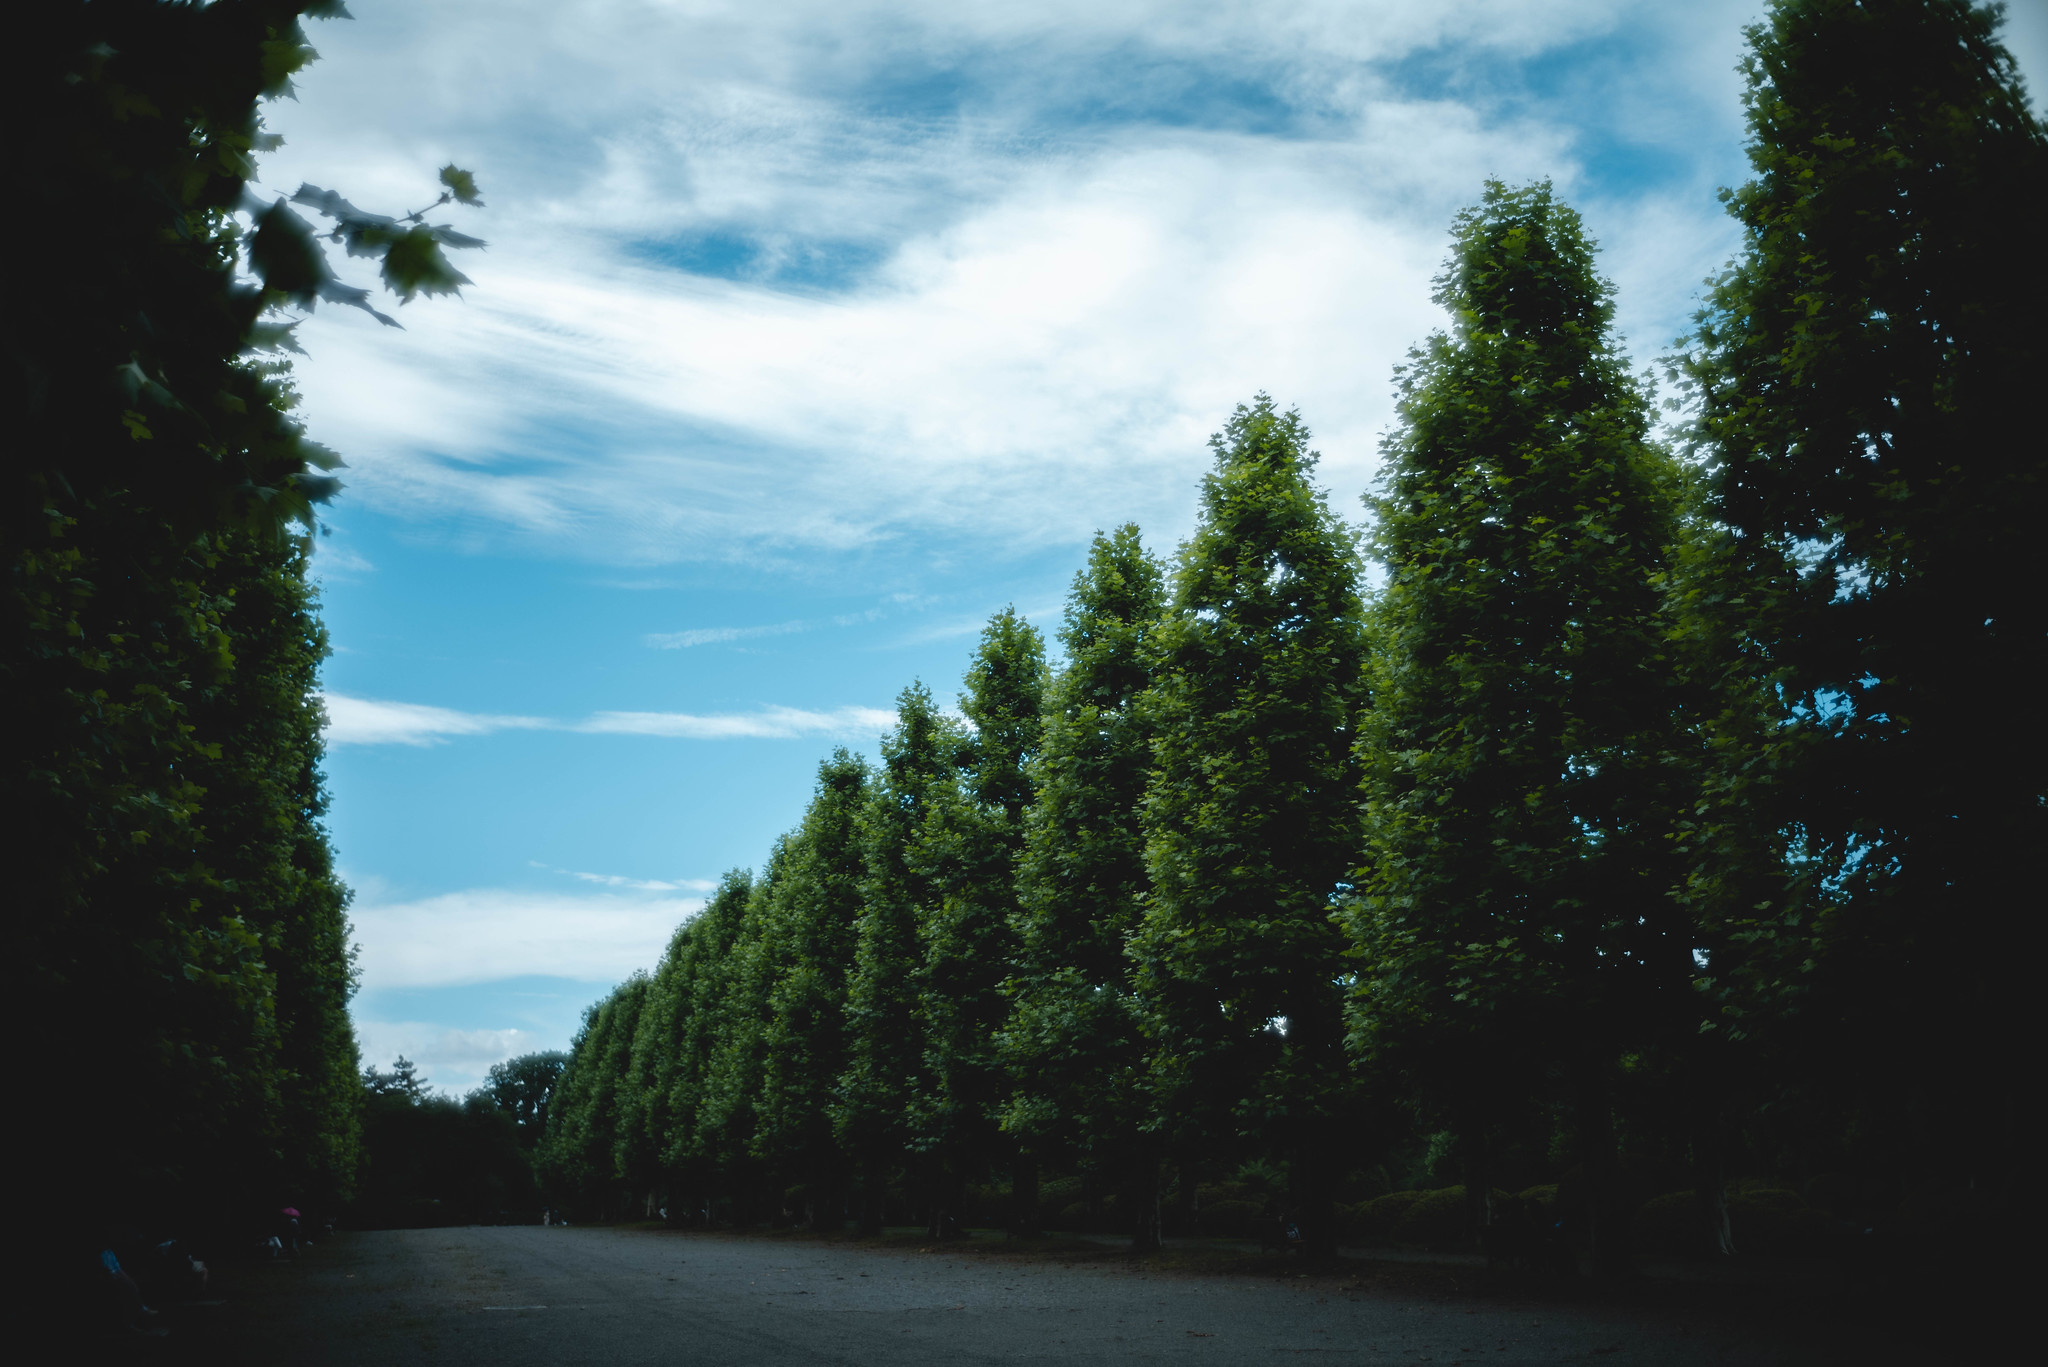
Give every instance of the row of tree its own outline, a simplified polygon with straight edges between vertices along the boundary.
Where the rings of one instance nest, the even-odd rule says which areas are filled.
[[[1851,1173],[1871,1207],[1938,1186],[1994,1200],[2019,1171],[2019,1076],[2002,1052],[2018,1037],[2025,960],[2005,943],[2048,830],[2048,728],[2029,698],[2048,674],[2048,614],[2022,559],[2042,518],[2048,459],[2028,411],[2048,282],[2028,239],[2048,207],[2048,145],[1988,9],[1957,0],[1778,0],[1745,60],[1753,180],[1727,198],[1745,239],[1674,360],[1688,451],[1654,437],[1650,394],[1611,336],[1613,302],[1578,218],[1547,186],[1491,186],[1459,221],[1437,296],[1454,321],[1411,355],[1363,546],[1324,503],[1302,421],[1261,395],[1217,435],[1196,533],[1163,565],[1127,526],[1097,539],[1071,593],[1055,671],[1038,632],[1006,610],[988,625],[954,717],[912,685],[874,767],[842,751],[823,764],[810,808],[756,876],[732,872],[655,968],[592,1007],[556,1093],[541,1165],[558,1192],[587,1204],[883,1222],[886,1202],[906,1199],[941,1234],[986,1184],[1008,1188],[1012,1229],[1035,1228],[1043,1172],[1113,1190],[1138,1241],[1157,1239],[1162,1198],[1255,1162],[1276,1173],[1311,1245],[1331,1245],[1338,1199],[1363,1194],[1426,1135],[1461,1169],[1477,1225],[1503,1172],[1541,1166],[1578,1184],[1580,1237],[1596,1262],[1625,1253],[1627,1155],[1660,1155],[1691,1170],[1703,1247],[1731,1247],[1724,1198],[1732,1168]],[[1366,593],[1363,550],[1386,572]]]
[[[310,224],[285,203],[249,199],[255,156],[275,146],[259,112],[314,55],[299,20],[346,14],[338,0],[70,0],[45,5],[9,39],[8,83],[24,113],[16,156],[37,213],[5,281],[0,323],[10,453],[0,476],[0,688],[13,710],[0,761],[21,1018],[37,1025],[38,1064],[59,1082],[22,1134],[31,1226],[108,1220],[189,1231],[248,1220],[287,1202],[330,1208],[351,1185],[359,1145],[359,1062],[346,1009],[355,982],[341,885],[325,834],[317,671],[328,647],[306,572],[316,505],[335,492],[337,458],[305,437],[284,363],[296,318],[321,300],[369,308],[369,293],[336,280]],[[472,241],[421,220],[367,215],[330,193],[304,186],[294,200],[328,218],[332,240],[381,264],[385,283],[404,299],[461,283],[440,248]],[[476,199],[468,176],[449,168],[443,198]]]

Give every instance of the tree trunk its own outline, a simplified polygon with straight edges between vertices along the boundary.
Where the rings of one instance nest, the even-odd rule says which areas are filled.
[[[1475,1247],[1484,1248],[1487,1236],[1484,1231],[1493,1223],[1491,1154],[1488,1127],[1483,1123],[1470,1123],[1460,1142],[1462,1152],[1468,1228]]]
[[[1013,1237],[1026,1238],[1036,1237],[1042,1232],[1039,1217],[1039,1167],[1036,1152],[1020,1145],[1014,1161],[1008,1233]]]
[[[1712,1099],[1702,1102],[1695,1110],[1692,1145],[1692,1172],[1696,1205],[1703,1246],[1710,1257],[1721,1258],[1733,1256],[1736,1252],[1727,1202],[1722,1110],[1717,1089],[1708,1089]]]
[[[1151,1252],[1162,1248],[1160,1204],[1161,1166],[1157,1160],[1148,1157],[1140,1162],[1137,1179],[1132,1185],[1131,1196],[1133,1222],[1131,1252]]]

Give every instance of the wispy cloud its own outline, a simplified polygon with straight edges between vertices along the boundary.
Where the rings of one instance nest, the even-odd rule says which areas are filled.
[[[444,743],[452,737],[483,735],[502,730],[552,730],[604,735],[629,735],[702,740],[757,739],[795,739],[812,736],[853,737],[872,735],[895,724],[893,710],[847,705],[826,712],[773,705],[748,713],[703,713],[624,711],[602,711],[575,721],[466,712],[427,705],[360,698],[330,692],[323,695],[329,719],[326,740],[333,745],[399,744],[421,746]]]
[[[350,914],[360,952],[360,965],[365,991],[472,984],[532,975],[614,982],[657,962],[675,928],[703,905],[703,897],[656,892],[553,893],[485,887],[403,902],[359,901]]]
[[[677,649],[791,634],[808,630],[810,624],[800,621],[791,621],[777,624],[737,627],[696,628],[670,633],[653,633],[644,638],[647,644],[658,649]]]
[[[809,736],[868,736],[896,724],[896,714],[890,710],[849,705],[827,712],[772,706],[749,714],[699,714],[660,712],[601,712],[572,728],[584,732],[698,739],[791,739]]]
[[[457,0],[433,7],[393,7],[321,35],[329,54],[275,118],[292,140],[265,175],[347,185],[357,198],[403,199],[428,144],[492,174],[491,250],[465,303],[408,317],[404,335],[323,316],[300,374],[310,417],[353,461],[355,496],[372,507],[619,564],[778,556],[949,538],[989,555],[1080,541],[1099,526],[1136,518],[1167,542],[1186,528],[1207,434],[1254,388],[1300,404],[1319,434],[1328,484],[1347,495],[1366,486],[1391,406],[1390,369],[1441,317],[1428,300],[1452,215],[1488,177],[1550,176],[1584,206],[1621,282],[1623,324],[1647,352],[1682,325],[1694,290],[1734,243],[1711,190],[1740,172],[1734,64],[1753,0],[1649,8],[1616,0],[1433,0],[1216,6],[1128,3],[823,5],[719,8]],[[700,627],[660,643],[676,649],[734,639]],[[477,59],[451,71],[441,55],[454,48]],[[1566,59],[1586,81],[1552,80]]]
[[[683,879],[667,880],[636,878],[622,875],[570,870],[529,860],[531,867],[540,868],[585,882],[607,887],[644,892],[682,892],[705,893],[717,888],[717,880],[703,879]]]
[[[330,692],[323,694],[328,720],[326,738],[330,744],[398,744],[421,746],[443,743],[450,737],[480,735],[507,729],[540,729],[553,725],[544,719],[534,717],[471,713],[421,704],[366,699]]]

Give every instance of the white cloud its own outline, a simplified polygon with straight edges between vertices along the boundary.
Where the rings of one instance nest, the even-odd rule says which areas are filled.
[[[1136,518],[1165,543],[1186,529],[1207,434],[1258,388],[1304,408],[1341,502],[1366,485],[1390,408],[1390,369],[1439,319],[1428,297],[1452,215],[1487,177],[1550,176],[1585,200],[1591,135],[1634,137],[1685,173],[1626,203],[1584,205],[1624,286],[1623,322],[1643,354],[1667,341],[1730,241],[1711,193],[1740,134],[1730,75],[1750,3],[1654,9],[1606,0],[1551,3],[868,5],[484,4],[376,10],[320,36],[330,55],[274,119],[294,140],[266,174],[343,185],[357,202],[402,202],[443,155],[477,166],[492,194],[467,302],[406,310],[403,335],[324,313],[299,376],[316,429],[351,457],[353,497],[389,512],[614,563],[777,556],[951,536],[987,555],[1081,540],[1098,527]],[[1625,32],[1632,44],[1591,89],[1538,97],[1513,84],[1512,61]],[[650,259],[648,247],[721,232],[755,256],[720,279]],[[1291,122],[1276,132],[1199,104],[1221,76],[1266,89]],[[836,243],[872,258],[860,277],[821,288],[774,272]],[[1379,63],[1420,55],[1452,72],[1438,92],[1402,87]],[[1160,112],[1086,118],[1061,111],[1150,103]],[[678,648],[727,638],[702,627],[658,641]],[[917,80],[961,93],[921,106]]]
[[[469,713],[419,704],[366,699],[330,692],[322,694],[328,718],[326,738],[330,744],[399,744],[422,746],[443,743],[448,737],[478,735],[506,729],[537,729],[550,725],[540,718]]]
[[[717,880],[701,879],[686,879],[666,880],[634,878],[630,876],[563,869],[529,860],[531,867],[546,869],[585,882],[603,886],[645,892],[685,891],[692,892],[709,892],[716,888]]]
[[[459,1095],[480,1086],[492,1064],[546,1047],[535,1033],[519,1029],[455,1029],[427,1022],[359,1020],[353,1024],[364,1065],[387,1069],[401,1056],[417,1065],[417,1074],[434,1090]]]
[[[826,712],[770,705],[751,713],[693,713],[621,711],[601,711],[579,721],[474,713],[427,705],[360,698],[329,692],[322,695],[330,722],[324,736],[330,745],[399,744],[422,746],[444,743],[450,737],[483,735],[502,730],[556,730],[593,734],[636,735],[684,739],[795,739],[810,736],[867,736],[894,726],[897,716],[891,710],[849,705]]]
[[[659,649],[676,649],[790,634],[807,630],[809,625],[799,620],[777,624],[740,627],[696,628],[670,633],[651,633],[645,639],[647,644]]]
[[[359,949],[364,990],[453,986],[532,975],[615,982],[657,963],[676,927],[703,906],[703,898],[692,896],[536,892],[516,889],[471,889],[405,902],[359,901],[350,913]]]
[[[822,712],[776,706],[748,714],[699,714],[656,712],[600,712],[573,728],[584,732],[698,739],[791,739],[814,735],[841,736],[868,736],[894,725],[897,715],[890,710],[853,706]]]

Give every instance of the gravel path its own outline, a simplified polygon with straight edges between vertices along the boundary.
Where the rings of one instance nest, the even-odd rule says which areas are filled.
[[[1274,1363],[1301,1359],[1388,1364],[1636,1364],[1677,1367],[1871,1360],[1869,1344],[1828,1346],[1732,1315],[1698,1316],[1690,1326],[1674,1311],[1417,1293],[1328,1278],[1251,1279],[823,1243],[609,1228],[479,1227],[347,1234],[320,1246],[295,1265],[248,1271],[231,1302],[196,1331],[208,1361],[377,1367],[434,1364],[755,1367],[768,1364],[1189,1363]]]

